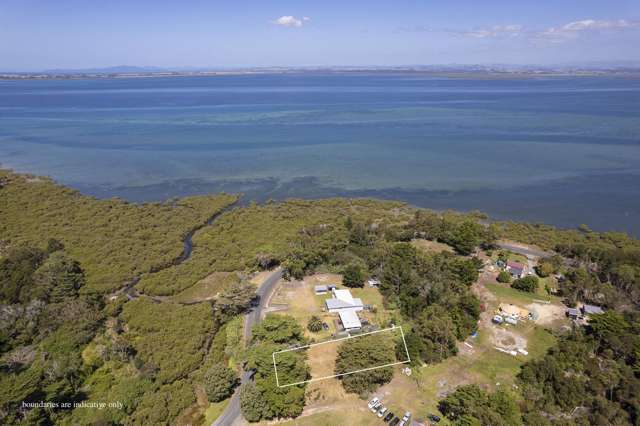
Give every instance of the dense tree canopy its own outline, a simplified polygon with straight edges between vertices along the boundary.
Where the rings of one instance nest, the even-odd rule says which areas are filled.
[[[522,291],[529,292],[533,293],[537,291],[539,283],[538,277],[531,275],[533,276],[528,276],[514,280],[511,284],[511,287]]]
[[[480,389],[477,385],[466,385],[458,388],[439,403],[439,409],[453,424],[460,425],[505,426],[514,426],[522,424],[522,420],[520,410],[513,397],[504,391],[498,391],[492,394],[489,394]]]
[[[546,413],[545,418],[561,418],[572,413],[577,417],[575,421],[587,424],[637,424],[640,419],[640,377],[640,334],[640,317],[637,312],[624,316],[614,312],[608,312],[604,314],[592,316],[586,333],[578,329],[569,335],[562,338],[542,359],[525,363],[518,377],[524,399],[525,417],[534,417],[537,412]],[[539,424],[550,424],[549,420],[539,420]]]
[[[350,263],[344,268],[343,273],[343,283],[345,286],[353,288],[358,287],[363,287],[364,285],[365,276],[364,272],[362,268],[359,264],[355,263]]]
[[[339,375],[368,368],[390,364],[396,362],[395,353],[395,343],[389,335],[384,333],[379,333],[346,340],[339,346],[335,366],[335,374]],[[339,377],[346,392],[362,394],[374,391],[379,386],[389,382],[393,376],[393,367],[387,367],[346,375]]]
[[[304,407],[305,384],[279,387],[275,375],[274,368],[273,353],[292,345],[298,345],[304,342],[304,334],[302,329],[292,316],[269,314],[261,323],[254,327],[253,336],[253,345],[249,348],[246,369],[254,370],[255,386],[245,386],[241,391],[241,406],[243,414],[247,420],[254,421],[279,417],[296,417],[300,415]],[[309,378],[309,370],[305,361],[305,354],[303,350],[278,353],[276,356],[279,384],[286,384],[302,382]]]
[[[500,272],[497,277],[497,281],[501,283],[510,283],[511,281],[511,275],[506,271],[500,271]]]
[[[268,342],[280,344],[300,344],[304,342],[304,331],[298,323],[293,317],[285,315],[268,314],[263,321],[253,328],[252,334],[254,342]]]
[[[204,374],[204,385],[209,401],[218,402],[227,398],[231,395],[239,380],[235,372],[223,364],[215,364]]]

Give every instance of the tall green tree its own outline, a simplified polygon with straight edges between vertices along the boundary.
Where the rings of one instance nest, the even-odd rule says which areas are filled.
[[[440,411],[454,424],[459,425],[470,425],[474,424],[484,426],[514,426],[522,424],[522,417],[518,406],[512,396],[503,391],[498,391],[493,394],[488,394],[479,388],[476,384],[459,387],[447,397],[440,401],[439,406]]]
[[[348,287],[355,288],[364,286],[365,275],[361,265],[354,263],[350,263],[344,268],[343,273],[343,284]]]
[[[482,243],[484,230],[482,225],[470,220],[467,220],[456,226],[448,242],[456,249],[456,251],[463,255],[469,255]]]
[[[376,366],[386,365],[396,361],[395,355],[396,349],[394,342],[390,337],[379,334],[370,334],[359,338],[346,340],[339,346],[335,366],[335,374],[339,375]],[[380,368],[339,377],[345,390],[348,392],[361,394],[373,391],[379,386],[389,382],[393,376],[393,368]]]
[[[228,367],[222,364],[215,364],[204,374],[204,385],[209,401],[214,402],[218,402],[227,398],[233,394],[233,391],[239,382],[239,380],[236,373]]]
[[[511,284],[511,287],[518,290],[533,293],[537,291],[539,285],[539,281],[538,277],[531,275],[533,276],[528,276],[514,280]]]
[[[49,300],[54,303],[58,303],[77,296],[79,290],[85,283],[84,273],[79,263],[69,257],[62,251],[54,251],[33,275],[37,290],[41,296]]]
[[[456,326],[446,309],[440,306],[433,305],[425,309],[422,313],[416,320],[412,331],[422,342],[422,346],[420,356],[426,362],[439,362],[450,356],[457,354],[457,349]]]

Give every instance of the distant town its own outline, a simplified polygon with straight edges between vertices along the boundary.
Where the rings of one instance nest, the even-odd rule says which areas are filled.
[[[0,79],[95,79],[173,77],[185,77],[261,74],[332,73],[408,73],[431,74],[435,76],[445,76],[455,78],[458,74],[467,77],[472,75],[478,78],[515,78],[559,76],[609,76],[640,77],[640,64],[631,63],[627,65],[613,65],[609,64],[580,66],[554,66],[494,65],[426,65],[388,66],[328,66],[306,67],[274,67],[202,68],[170,68],[125,66],[85,69],[62,69],[19,72],[0,71]]]

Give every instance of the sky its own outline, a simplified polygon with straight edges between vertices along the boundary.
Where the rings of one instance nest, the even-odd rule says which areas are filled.
[[[48,69],[90,68],[123,65],[173,67],[221,67],[392,65],[495,64],[553,65],[600,62],[640,61],[640,0],[345,0],[341,1],[325,0],[108,0],[0,0],[0,71],[32,71]]]

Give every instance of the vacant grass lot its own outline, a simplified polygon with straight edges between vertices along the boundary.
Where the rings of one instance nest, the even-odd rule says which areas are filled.
[[[446,244],[435,241],[423,239],[414,239],[410,242],[413,246],[429,254],[438,253],[445,251],[447,252],[454,253],[454,249],[450,246]]]
[[[199,281],[194,285],[186,289],[174,296],[170,297],[170,300],[181,303],[190,303],[211,300],[215,298],[219,293],[240,281],[240,278],[238,274],[234,272],[218,272],[211,274],[205,278]]]

